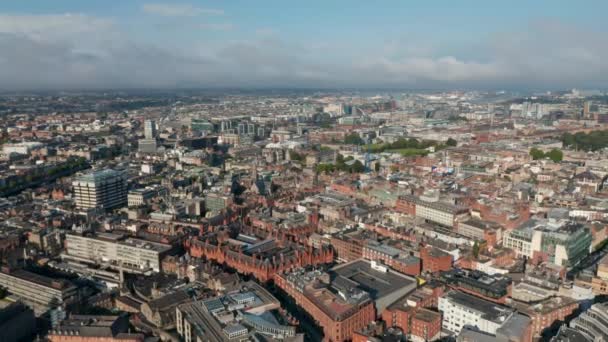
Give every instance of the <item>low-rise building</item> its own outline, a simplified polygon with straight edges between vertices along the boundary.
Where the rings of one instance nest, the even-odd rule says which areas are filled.
[[[237,289],[220,296],[198,301],[191,302],[179,305],[176,309],[176,325],[178,333],[185,342],[201,341],[220,342],[225,342],[248,339],[262,336],[276,340],[293,341],[296,336],[296,326],[280,324],[273,312],[281,307],[279,301],[263,288],[254,282],[248,282],[243,284]]]
[[[9,292],[18,297],[26,304],[34,309],[37,315],[46,312],[51,306],[58,305],[70,304],[75,302],[79,299],[78,288],[67,280],[50,278],[24,270],[12,270],[4,266],[0,273],[0,286],[6,288]]]
[[[496,335],[497,330],[509,319],[514,315],[515,310],[459,291],[451,291],[439,298],[439,309],[443,314],[443,328],[457,335],[466,326],[471,326],[475,327],[481,331],[489,334]]]
[[[80,261],[109,264],[109,265],[141,272],[142,271],[151,270],[157,272],[161,271],[161,260],[173,247],[170,245],[138,239],[132,238],[126,238],[122,235],[107,233],[100,233],[95,236],[83,236],[69,233],[66,237],[66,251],[63,255],[64,258],[71,258]]]

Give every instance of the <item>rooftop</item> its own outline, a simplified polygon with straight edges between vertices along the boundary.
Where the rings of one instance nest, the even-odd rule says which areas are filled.
[[[471,295],[458,291],[451,291],[444,296],[453,303],[460,306],[465,307],[469,310],[476,312],[482,315],[483,318],[490,321],[501,324],[507,320],[512,315],[514,311],[513,309],[493,303]]]

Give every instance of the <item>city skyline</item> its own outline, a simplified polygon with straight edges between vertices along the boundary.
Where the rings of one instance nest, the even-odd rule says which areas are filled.
[[[392,1],[379,5],[361,1],[311,2],[301,4],[267,1],[253,5],[240,1],[178,1],[124,1],[111,6],[99,1],[20,1],[0,4],[0,91],[37,90],[134,88],[335,88],[474,89],[520,89],[607,88],[605,75],[608,70],[608,48],[601,16],[608,7],[603,1],[589,1],[582,5],[564,1],[513,2],[489,5],[479,1],[468,1],[455,5],[447,1],[407,3]]]

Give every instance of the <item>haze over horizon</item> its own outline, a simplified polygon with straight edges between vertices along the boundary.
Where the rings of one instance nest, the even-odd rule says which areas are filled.
[[[211,88],[231,87],[292,88],[388,87],[421,89],[470,88],[488,89],[515,88],[606,88],[608,84],[608,30],[603,17],[608,9],[607,1],[587,1],[583,4],[570,1],[512,1],[508,2],[466,1],[405,2],[329,1],[288,2],[282,1],[148,1],[132,0],[119,2],[64,0],[47,1],[23,0],[0,3],[0,90],[29,90],[198,87]]]

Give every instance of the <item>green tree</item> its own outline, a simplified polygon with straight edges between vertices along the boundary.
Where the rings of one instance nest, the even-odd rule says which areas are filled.
[[[358,160],[356,160],[351,166],[349,171],[352,173],[361,173],[365,171],[365,167],[363,163],[362,163]]]
[[[457,141],[454,139],[450,137],[446,142],[446,145],[449,146],[457,146]]]
[[[545,156],[544,152],[541,150],[536,148],[532,148],[529,153],[531,157],[535,160],[543,159]]]
[[[477,241],[475,241],[473,246],[472,249],[472,253],[474,258],[478,260],[480,249],[479,245]]]
[[[305,158],[302,155],[297,152],[293,150],[289,150],[289,156],[291,160],[296,161],[301,161]]]
[[[351,133],[345,137],[344,142],[345,144],[358,145],[362,145],[365,143],[363,139],[356,133]]]
[[[552,161],[557,163],[562,161],[563,159],[563,152],[560,150],[555,148],[550,151],[550,152],[546,154],[547,157],[552,160]]]

